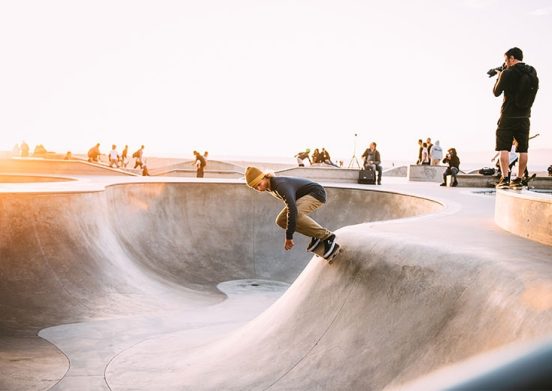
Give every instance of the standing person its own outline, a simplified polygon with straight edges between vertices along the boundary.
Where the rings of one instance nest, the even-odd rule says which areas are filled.
[[[21,157],[29,157],[29,145],[24,141],[22,141],[20,149],[21,151]]]
[[[428,165],[430,164],[429,151],[428,153],[427,143],[422,143],[422,147],[421,162],[422,165]]]
[[[289,250],[294,247],[293,234],[297,232],[312,238],[306,250],[313,252],[320,244],[324,245],[323,258],[331,260],[339,249],[339,245],[336,241],[336,235],[327,229],[321,226],[308,215],[326,203],[326,191],[321,185],[304,178],[290,177],[276,177],[273,173],[265,172],[256,167],[249,166],[245,172],[245,179],[249,187],[260,192],[267,192],[284,202],[285,206],[276,219],[276,224],[285,230],[284,250]]]
[[[430,164],[432,159],[431,150],[433,146],[432,141],[431,143],[431,138],[428,137],[426,141],[428,156]]]
[[[128,164],[128,145],[125,145],[125,146],[121,154],[121,164],[122,164],[124,168],[126,168]]]
[[[203,178],[204,176],[204,168],[206,165],[206,161],[204,157],[197,151],[194,150],[193,153],[196,159],[194,163],[196,167],[196,177],[199,178]]]
[[[112,150],[110,151],[108,156],[109,162],[109,167],[113,167],[114,164],[118,169],[119,167],[119,163],[118,165],[119,157],[117,149],[116,151],[116,146],[114,143],[112,146]]]
[[[143,159],[144,148],[145,148],[143,144],[140,149],[139,149],[133,153],[132,157],[136,159],[135,162],[134,169],[138,168],[139,166],[142,170],[144,163]]]
[[[450,148],[444,160],[442,162],[449,165],[443,174],[443,183],[440,184],[440,186],[446,186],[446,179],[449,174],[453,177],[452,187],[456,187],[458,184],[456,176],[459,172],[460,160],[458,156],[455,148]]]
[[[308,159],[310,165],[312,162],[309,155],[310,151],[310,149],[306,147],[305,151],[300,152],[295,155],[299,167],[304,167],[304,160],[307,159]]]
[[[423,141],[424,140],[420,139],[418,141],[418,158],[416,164],[416,165],[420,165],[422,162],[422,157],[423,145]]]
[[[377,144],[373,141],[365,151],[361,157],[364,158],[364,165],[365,169],[368,165],[373,165],[377,173],[377,185],[381,185],[382,170],[381,161],[381,157],[379,152],[376,148]]]
[[[508,50],[504,55],[504,70],[495,70],[498,75],[492,91],[497,98],[503,93],[504,94],[501,112],[496,133],[496,151],[500,153],[500,166],[502,175],[496,187],[500,189],[510,188],[518,190],[523,187],[523,174],[527,166],[531,109],[538,86],[538,79],[534,68],[523,63],[523,53],[521,49],[515,47]],[[514,138],[518,143],[516,151],[519,155],[518,172],[518,177],[510,182],[509,163],[509,152]]]
[[[429,153],[431,158],[431,165],[439,165],[440,162],[443,157],[443,151],[440,145],[440,141],[436,140],[435,144],[431,147],[431,149]]]

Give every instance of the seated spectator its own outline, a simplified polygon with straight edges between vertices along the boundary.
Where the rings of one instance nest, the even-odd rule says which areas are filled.
[[[455,149],[456,148],[450,148],[446,156],[443,160],[443,164],[444,163],[449,165],[443,174],[443,183],[440,184],[440,186],[446,186],[446,179],[448,175],[451,175],[453,179],[452,186],[455,187],[458,185],[457,179],[456,177],[460,170],[459,171],[460,160]]]
[[[326,164],[331,165],[335,167],[338,167],[338,165],[332,162],[331,159],[329,152],[324,148],[322,148],[322,150],[320,154],[322,162]]]
[[[144,163],[143,167],[142,168],[142,176],[150,176],[149,171],[146,164]]]
[[[361,156],[364,160],[364,166],[365,170],[368,166],[372,166],[377,173],[377,185],[381,185],[382,170],[381,161],[381,157],[379,151],[376,149],[377,145],[374,141],[370,145]]]
[[[64,156],[64,160],[72,160],[73,158],[72,153],[71,151],[67,151],[66,155]]]
[[[310,165],[312,162],[309,155],[310,151],[310,149],[306,147],[305,151],[297,153],[295,156],[299,167],[304,167],[304,160],[307,159],[308,159]]]
[[[88,161],[91,162],[99,162],[99,158],[101,154],[100,151],[100,143],[98,143],[88,151]]]
[[[33,154],[33,156],[40,156],[44,157],[47,153],[47,151],[43,145],[42,144],[38,144],[35,148]]]
[[[322,163],[323,163],[323,161],[320,153],[318,148],[315,148],[315,149],[313,152],[311,163],[311,164]]]

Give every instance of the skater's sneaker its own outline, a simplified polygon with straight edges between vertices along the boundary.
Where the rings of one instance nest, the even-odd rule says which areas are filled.
[[[500,181],[496,184],[496,188],[499,189],[509,189],[510,187],[510,178],[508,177],[501,177]]]
[[[521,190],[523,187],[523,183],[522,178],[520,178],[518,177],[511,181],[510,180],[509,188],[513,190]]]
[[[307,251],[313,252],[319,245],[321,241],[321,239],[313,237],[310,242],[307,248]]]
[[[337,249],[336,237],[334,233],[332,235],[323,241],[324,245],[324,253],[323,258],[330,258],[334,253]]]

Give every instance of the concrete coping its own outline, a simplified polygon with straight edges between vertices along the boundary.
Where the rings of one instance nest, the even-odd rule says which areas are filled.
[[[497,225],[503,229],[518,236],[544,244],[552,246],[552,193],[548,194],[529,191],[498,190],[496,194],[495,213],[494,219]]]

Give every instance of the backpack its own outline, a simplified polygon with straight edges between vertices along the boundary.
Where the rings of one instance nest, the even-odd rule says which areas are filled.
[[[140,156],[140,150],[137,150],[137,151],[133,153],[132,157],[135,158],[141,157]]]
[[[490,176],[494,175],[496,171],[495,170],[494,168],[485,167],[479,170],[479,174],[483,175]]]
[[[535,99],[537,92],[539,88],[539,80],[537,76],[537,73],[535,68],[527,64],[523,64],[523,66],[517,66],[516,69],[519,69],[520,76],[519,87],[515,97],[515,104],[518,108],[522,109],[526,109],[531,108]]]

